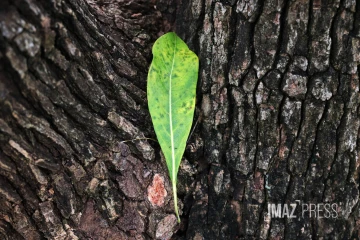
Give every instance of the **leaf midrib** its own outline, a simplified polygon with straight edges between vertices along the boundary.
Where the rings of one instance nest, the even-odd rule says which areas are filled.
[[[176,38],[175,36],[174,46],[173,57],[171,69],[170,73],[169,90],[169,113],[170,131],[171,144],[172,160],[172,178],[173,184],[175,181],[175,177],[176,173],[175,168],[175,164],[174,145],[173,133],[172,120],[172,75],[174,67],[176,50]]]

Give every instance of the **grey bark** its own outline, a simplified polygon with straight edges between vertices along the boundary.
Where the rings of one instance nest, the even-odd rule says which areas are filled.
[[[261,239],[356,239],[360,237],[359,180],[359,126],[360,4],[354,0],[266,0],[193,1],[57,0],[2,0],[0,4],[0,239]],[[170,30],[177,32],[199,56],[200,66],[195,119],[198,123],[189,141],[179,174],[178,191],[182,221],[179,226],[173,213],[173,202],[167,170],[158,143],[145,140],[127,141],[138,138],[155,138],[146,102],[146,76],[151,57],[151,47],[156,38]],[[291,204],[298,200],[305,203],[334,203],[338,205],[337,218],[302,217],[299,207],[296,212],[297,218],[276,218],[268,214],[268,203]]]

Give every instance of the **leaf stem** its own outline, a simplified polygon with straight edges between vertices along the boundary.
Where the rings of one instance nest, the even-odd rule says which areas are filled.
[[[178,223],[182,222],[180,220],[178,209],[177,200],[177,194],[176,181],[173,180],[172,183],[173,193],[174,201],[174,205],[175,213],[177,217]]]

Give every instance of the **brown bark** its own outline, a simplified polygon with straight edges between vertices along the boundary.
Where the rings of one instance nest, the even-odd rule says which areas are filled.
[[[0,239],[280,239],[355,239],[360,237],[359,204],[359,126],[360,4],[354,0],[267,0],[191,1],[63,0],[1,0],[0,5]],[[179,174],[178,191],[182,222],[179,226],[173,213],[173,201],[167,171],[158,143],[144,140],[124,141],[139,138],[155,138],[146,102],[146,76],[151,57],[151,47],[156,38],[170,30],[176,31],[199,56],[200,66],[196,116],[197,126],[189,141]],[[296,212],[297,218],[275,218],[268,214],[268,203],[291,204],[298,200],[305,203],[338,203],[338,218],[302,217],[299,207]]]

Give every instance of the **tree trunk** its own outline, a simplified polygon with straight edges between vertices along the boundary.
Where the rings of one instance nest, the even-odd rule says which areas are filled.
[[[355,239],[360,237],[359,180],[359,129],[360,3],[354,0],[266,0],[195,0],[191,1],[93,0],[0,0],[0,239],[222,239]],[[151,47],[156,38],[168,31],[175,31],[199,55],[200,63],[194,131],[189,140],[178,178],[178,192],[182,223],[177,225],[167,169],[158,143],[143,139],[155,137],[146,101],[146,77],[151,57]],[[275,216],[272,207],[279,205],[283,209],[298,204],[293,215]],[[329,204],[336,209],[326,218],[325,204]],[[309,205],[318,208],[313,212],[303,211]]]

